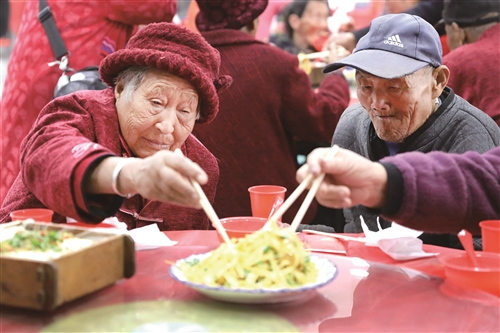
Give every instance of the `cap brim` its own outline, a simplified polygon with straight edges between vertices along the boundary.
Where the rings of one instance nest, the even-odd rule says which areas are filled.
[[[387,79],[399,78],[412,73],[430,64],[426,62],[421,61],[408,57],[390,52],[379,50],[370,49],[366,50],[362,50],[352,54],[347,57],[328,65],[323,69],[323,73],[327,73],[345,66],[349,66],[379,77]]]

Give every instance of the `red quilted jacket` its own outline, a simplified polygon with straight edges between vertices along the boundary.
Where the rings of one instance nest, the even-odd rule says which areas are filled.
[[[54,88],[61,73],[57,66],[50,67],[46,64],[54,60],[54,55],[42,26],[38,21],[39,1],[27,1],[14,48],[11,55],[0,108],[1,112],[0,141],[1,163],[0,204],[19,171],[19,148],[22,140],[26,135],[43,107],[52,99]],[[172,20],[177,8],[175,0],[84,0],[67,0],[61,1],[47,0],[67,48],[70,54],[69,66],[77,70],[92,65],[98,65],[106,55],[124,47],[137,25]]]

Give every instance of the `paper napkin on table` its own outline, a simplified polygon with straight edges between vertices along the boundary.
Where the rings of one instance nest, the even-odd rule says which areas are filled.
[[[153,249],[164,246],[172,246],[177,244],[179,242],[170,240],[164,233],[160,231],[157,224],[157,223],[130,230],[128,233],[134,239],[136,251],[144,250]]]
[[[423,242],[418,237],[423,232],[404,227],[394,222],[393,221],[391,227],[384,229],[381,228],[377,217],[377,223],[379,231],[373,231],[369,230],[362,216],[360,216],[362,229],[363,229],[366,239],[366,246],[377,246],[385,253],[395,260],[408,260],[433,256],[437,255],[439,253],[428,253],[423,251],[422,246]]]

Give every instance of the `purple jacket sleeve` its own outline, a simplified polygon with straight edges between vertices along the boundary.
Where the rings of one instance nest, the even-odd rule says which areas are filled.
[[[468,152],[462,155],[437,152],[426,154],[415,152],[403,154],[383,159],[384,164],[393,164],[401,173],[404,186],[398,187],[404,191],[400,194],[403,198],[401,206],[398,212],[387,217],[410,228],[432,232],[457,232],[462,229],[466,229],[475,234],[480,234],[479,221],[491,219],[500,219],[500,146],[483,154]],[[389,171],[389,183],[393,180]],[[393,197],[395,193],[389,193],[387,197]],[[392,186],[394,190],[399,186]]]

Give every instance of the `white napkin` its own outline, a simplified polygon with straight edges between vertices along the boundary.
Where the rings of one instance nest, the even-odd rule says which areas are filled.
[[[160,231],[156,223],[149,225],[131,230],[127,233],[134,239],[136,251],[153,249],[164,246],[174,246],[179,242],[170,240],[164,233]]]
[[[360,216],[362,229],[363,229],[366,239],[366,246],[377,246],[385,253],[395,260],[408,260],[438,255],[438,253],[427,253],[422,250],[423,241],[417,238],[423,232],[401,226],[394,222],[392,222],[391,227],[382,230],[377,217],[377,223],[379,231],[373,231],[369,230],[362,216]]]

